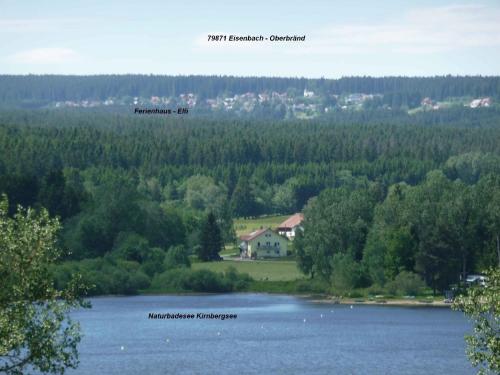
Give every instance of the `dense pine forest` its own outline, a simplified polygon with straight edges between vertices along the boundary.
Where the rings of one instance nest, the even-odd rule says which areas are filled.
[[[188,92],[192,92],[205,97],[214,97],[225,92],[240,94],[251,92],[273,91],[282,92],[292,89],[301,91],[305,89],[334,94],[357,93],[403,95],[406,99],[412,96],[425,97],[440,100],[450,97],[469,96],[492,96],[496,98],[500,95],[500,77],[467,77],[447,76],[425,77],[348,77],[337,79],[276,78],[264,77],[204,76],[107,75],[91,76],[66,76],[36,75],[18,76],[0,75],[0,102],[18,103],[24,100],[38,102],[57,100],[93,99],[103,99],[110,96],[173,96]]]
[[[58,284],[64,285],[76,271],[94,286],[93,293],[130,293],[166,285],[173,290],[218,291],[245,290],[251,281],[240,274],[221,275],[189,270],[190,255],[201,254],[209,218],[213,228],[214,218],[223,243],[236,245],[233,218],[305,212],[304,233],[295,240],[293,256],[302,272],[327,290],[339,292],[359,288],[388,288],[399,294],[398,285],[425,285],[437,293],[456,285],[466,276],[500,263],[500,110],[494,106],[487,108],[454,107],[410,114],[405,110],[368,108],[358,111],[334,111],[316,119],[239,118],[220,116],[137,116],[127,111],[106,111],[84,108],[63,109],[25,108],[27,103],[125,96],[176,95],[186,91],[209,97],[227,91],[242,93],[249,91],[303,89],[343,94],[350,92],[402,95],[405,102],[428,96],[437,101],[451,96],[499,96],[499,77],[371,78],[320,79],[316,80],[275,78],[118,76],[75,77],[53,76],[0,76],[0,191],[8,197],[10,214],[14,214],[17,205],[47,209],[51,215],[60,217],[63,225],[59,240],[66,253],[64,262],[53,270]]]

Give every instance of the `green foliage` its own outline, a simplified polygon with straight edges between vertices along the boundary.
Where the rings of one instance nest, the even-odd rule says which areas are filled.
[[[440,171],[433,171],[428,173],[424,182],[419,185],[411,187],[405,184],[398,184],[390,188],[386,200],[375,209],[374,223],[370,231],[364,253],[363,261],[367,266],[372,281],[382,285],[388,280],[392,279],[401,271],[418,272],[435,291],[447,289],[450,284],[459,282],[461,276],[464,280],[468,272],[472,272],[482,260],[486,260],[485,253],[493,254],[492,243],[494,235],[489,226],[486,205],[478,193],[484,186],[480,179],[477,185],[467,186],[459,180],[451,181]],[[490,193],[499,188],[490,184],[487,189]],[[490,254],[488,263],[497,262]],[[484,243],[491,243],[486,248]]]
[[[386,287],[393,294],[416,294],[424,285],[417,279],[422,278],[435,292],[444,290],[466,278],[467,274],[477,271],[478,267],[496,265],[500,260],[500,243],[498,214],[500,206],[500,182],[496,175],[481,176],[475,185],[467,185],[458,179],[453,181],[446,177],[442,171],[430,171],[423,182],[415,186],[399,183],[390,187],[383,202],[376,203],[380,196],[376,184],[350,190],[340,188],[324,191],[305,208],[304,237],[298,236],[294,245],[297,256],[297,263],[302,272],[311,276],[318,273],[327,280],[331,280],[336,290],[347,290],[371,283]],[[336,262],[340,271],[336,275],[334,271]],[[344,180],[350,180],[349,174],[344,174]]]
[[[402,271],[391,281],[387,283],[386,288],[390,294],[394,295],[405,296],[415,296],[419,295],[425,286],[425,282],[416,274],[412,272],[406,271]]]
[[[194,270],[205,269],[216,272],[226,272],[231,267],[235,267],[239,273],[248,273],[254,280],[273,281],[288,281],[298,279],[302,279],[303,275],[298,270],[294,261],[289,261],[278,259],[274,260],[237,261],[226,260],[219,262],[200,262],[192,263],[192,267]]]
[[[367,234],[372,221],[373,209],[376,202],[372,191],[366,187],[360,187],[359,189],[353,190],[342,188],[324,190],[316,199],[310,201],[305,209],[304,234],[304,239],[299,241],[295,247],[299,265],[313,276],[316,272],[325,279],[329,279],[332,274],[332,259],[335,254],[349,254],[355,261],[359,261],[362,256]]]
[[[78,355],[77,346],[81,338],[78,323],[72,321],[69,316],[69,309],[88,306],[79,296],[86,291],[79,277],[67,277],[67,287],[59,292],[54,288],[49,270],[50,265],[60,257],[61,252],[56,245],[56,234],[60,227],[58,220],[50,218],[46,210],[37,213],[31,209],[24,210],[20,207],[12,219],[8,217],[8,202],[3,196],[0,203],[0,372],[10,374],[25,374],[29,369],[46,373],[63,374],[67,368],[76,368],[78,364]]]
[[[313,259],[312,255],[308,252],[306,252],[306,247],[304,241],[304,236],[303,231],[297,231],[295,236],[294,243],[294,247],[296,250],[296,256],[297,266],[300,271],[306,275],[311,275],[312,279],[314,276],[314,266]]]
[[[201,232],[200,241],[200,246],[198,250],[198,256],[200,260],[205,261],[221,260],[219,253],[223,248],[223,244],[219,226],[216,221],[215,215],[213,213],[209,213],[204,224]]]
[[[484,154],[476,151],[462,154],[450,157],[446,162],[444,166],[444,172],[452,179],[459,179],[464,182],[470,184],[476,183],[481,176],[485,176],[492,173],[496,174],[500,174],[500,157],[497,155],[489,153]]]
[[[219,293],[235,291],[241,291],[246,290],[249,284],[253,280],[246,274],[240,274],[234,268],[230,269],[223,273],[216,273],[208,270],[202,269],[194,271],[186,268],[174,268],[166,271],[155,276],[152,283],[152,289],[165,292],[206,292]]]
[[[383,287],[403,271],[418,273],[436,292],[458,282],[463,275],[498,263],[500,256],[500,185],[498,177],[499,109],[474,109],[459,107],[411,114],[393,108],[414,106],[426,95],[434,100],[473,90],[475,95],[497,95],[496,77],[443,77],[411,79],[389,77],[380,79],[362,78],[317,81],[314,90],[319,93],[343,91],[336,100],[343,101],[346,92],[384,93],[361,111],[332,111],[322,118],[305,122],[273,120],[288,115],[272,104],[258,109],[268,119],[216,117],[208,118],[185,117],[181,123],[174,119],[101,112],[94,110],[0,110],[0,192],[10,193],[9,215],[14,214],[17,202],[32,207],[45,206],[63,219],[62,247],[71,249],[65,260],[98,259],[106,273],[86,269],[85,275],[102,291],[125,292],[112,281],[122,272],[131,280],[127,293],[141,289],[138,285],[164,271],[164,259],[167,249],[183,244],[189,252],[215,258],[215,252],[202,245],[207,214],[212,211],[223,243],[234,242],[233,215],[252,217],[305,210],[305,239],[297,238],[294,245],[300,271],[330,284],[335,254],[350,255],[362,275],[361,285],[368,280]],[[19,100],[23,95],[13,81],[25,86],[28,81],[39,89],[32,96],[52,100],[54,95],[74,95],[73,90],[44,92],[40,82],[54,81],[54,85],[63,87],[73,80],[98,86],[99,96],[116,89],[123,95],[137,79],[141,82],[136,89],[147,91],[154,79],[177,84],[158,88],[165,92],[176,91],[179,83],[207,81],[204,96],[230,87],[233,94],[245,87],[262,90],[262,84],[272,84],[280,92],[288,91],[298,99],[305,85],[314,81],[187,77],[106,77],[117,86],[102,86],[98,78],[54,77],[1,78],[0,99]],[[139,270],[122,269],[119,260],[132,261]],[[380,110],[381,104],[394,110]]]
[[[496,374],[500,373],[500,268],[495,268],[486,272],[487,282],[485,287],[479,286],[475,286],[468,288],[466,294],[457,297],[452,308],[463,311],[473,322],[474,326],[474,334],[466,336],[467,348],[467,355],[472,364],[479,367],[479,374]]]
[[[112,250],[124,258],[142,262],[149,247],[158,247],[165,248],[185,241],[185,230],[182,219],[175,208],[171,207],[162,208],[156,203],[138,193],[134,180],[121,171],[108,172],[103,175],[98,174],[94,171],[89,171],[87,178],[87,187],[90,196],[89,201],[82,212],[67,221],[64,237],[65,244],[73,250],[72,258],[79,259],[83,258],[103,256]]]
[[[144,268],[147,263],[142,266],[137,262],[117,259],[108,256],[103,258],[86,259],[77,262],[75,261],[65,262],[53,268],[53,272],[57,288],[65,288],[68,278],[68,276],[75,273],[79,273],[86,284],[92,286],[88,293],[92,295],[120,294],[129,295],[136,294],[141,290],[147,289],[151,285],[151,280]]]
[[[147,256],[150,251],[149,243],[146,239],[136,233],[132,232],[121,232],[117,235],[113,249],[113,253],[118,257],[124,259],[138,262],[142,262]]]
[[[255,199],[249,182],[249,180],[241,176],[233,192],[231,200],[232,210],[235,216],[244,217],[248,217],[255,216],[258,212]]]
[[[361,286],[363,286],[364,276],[360,263],[357,262],[348,254],[337,253],[332,256],[331,263],[332,273],[331,278],[332,286],[334,291],[341,292],[350,291]]]
[[[33,75],[20,76],[4,75],[0,77],[0,104],[8,103],[23,107],[39,107],[53,101],[100,100],[111,97],[150,97],[154,95],[170,97],[177,97],[183,93],[195,92],[200,98],[215,98],[220,95],[229,94],[244,94],[248,92],[260,93],[264,90],[271,92],[287,92],[290,97],[300,97],[305,89],[312,90],[323,97],[324,104],[331,105],[337,100],[330,94],[343,95],[354,93],[381,94],[380,102],[393,108],[406,107],[412,108],[418,106],[422,98],[429,97],[437,101],[466,95],[499,97],[499,77],[468,76],[462,77],[449,76],[423,77],[345,77],[338,79],[315,79],[272,77],[257,77],[207,76],[191,75],[187,76],[129,75],[105,75],[93,76]],[[258,103],[259,111],[271,114],[282,111],[281,107],[267,108],[265,103]]]
[[[192,208],[203,211],[207,210],[212,211],[226,200],[227,196],[227,191],[223,188],[225,187],[216,185],[212,177],[196,175],[190,177],[184,182],[183,187],[178,189],[183,190],[186,202]]]
[[[141,265],[141,270],[147,275],[151,278],[154,274],[163,272],[165,269],[164,261],[166,257],[165,252],[161,248],[155,247],[150,249]]]
[[[169,248],[165,257],[163,265],[165,270],[181,267],[185,267],[189,268],[191,265],[186,248],[181,245]]]
[[[294,184],[294,179],[289,179],[282,185],[277,187],[272,200],[272,204],[274,207],[276,212],[281,213],[291,213],[296,209],[297,205],[297,201],[295,193]]]
[[[85,195],[83,189],[83,187],[74,181],[69,181],[70,177],[65,177],[62,170],[52,170],[42,180],[38,195],[38,201],[40,205],[48,210],[50,214],[57,215],[63,219],[73,216],[79,212],[81,203],[85,200]],[[70,174],[71,170],[66,173]]]

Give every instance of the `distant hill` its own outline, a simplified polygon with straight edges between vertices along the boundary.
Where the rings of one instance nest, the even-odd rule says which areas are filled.
[[[276,118],[310,118],[338,109],[391,109],[416,110],[438,109],[456,105],[473,107],[490,106],[500,102],[500,77],[464,76],[410,77],[348,77],[337,79],[278,78],[268,77],[127,75],[64,76],[60,75],[28,75],[22,76],[0,75],[0,108],[46,108],[79,107],[164,106],[176,107],[183,106],[195,109],[200,113],[219,111],[234,113],[238,115],[269,116]]]

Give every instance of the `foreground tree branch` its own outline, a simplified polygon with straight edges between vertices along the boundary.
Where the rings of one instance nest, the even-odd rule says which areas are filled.
[[[25,210],[20,207],[13,218],[9,217],[7,200],[4,195],[0,200],[0,286],[0,361],[0,373],[13,374],[23,374],[30,370],[44,373],[63,374],[67,368],[76,368],[78,364],[77,345],[81,338],[78,323],[71,320],[69,316],[70,309],[89,306],[81,297],[86,291],[78,277],[72,280],[66,290],[60,291],[55,289],[51,280],[50,265],[58,259],[61,253],[56,244],[56,235],[60,227],[58,219],[50,218],[45,209],[38,213],[30,209]]]
[[[464,312],[472,321],[474,325],[474,334],[466,336],[467,348],[467,355],[469,359],[474,366],[479,367],[479,374],[496,374],[500,373],[500,269],[496,268],[486,272],[487,278],[486,286],[475,286],[468,289],[466,294],[458,297],[453,304],[453,308]]]

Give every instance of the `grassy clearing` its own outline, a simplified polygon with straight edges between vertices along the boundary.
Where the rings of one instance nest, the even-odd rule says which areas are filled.
[[[240,218],[234,220],[234,226],[237,236],[249,233],[262,227],[269,227],[274,230],[279,224],[287,219],[291,215],[283,215],[281,216],[270,216],[262,217],[251,219],[246,219]]]
[[[235,245],[231,244],[226,244],[223,250],[220,252],[218,253],[222,256],[233,255],[237,255],[239,254],[239,250]]]
[[[304,278],[304,275],[300,273],[294,261],[287,261],[275,260],[269,261],[265,260],[249,261],[238,261],[224,260],[226,261],[216,262],[193,263],[191,267],[195,270],[200,269],[207,269],[216,272],[223,272],[229,267],[234,266],[238,272],[247,273],[255,280],[260,281],[290,281]]]

